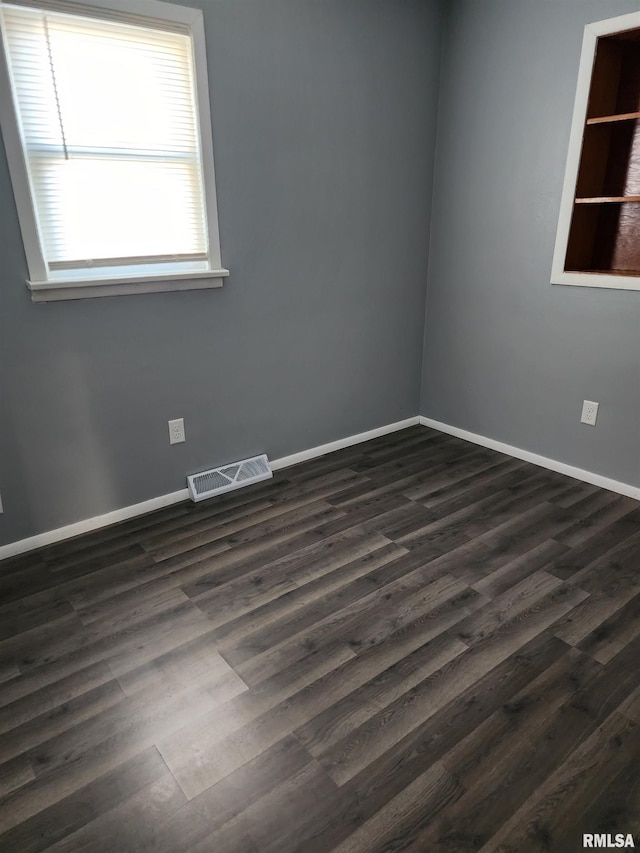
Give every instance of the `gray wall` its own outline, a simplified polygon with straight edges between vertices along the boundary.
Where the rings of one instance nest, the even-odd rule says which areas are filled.
[[[0,488],[5,512],[0,517],[0,545],[185,487],[185,473],[263,451],[275,458],[414,415],[418,410],[440,42],[440,5],[432,0],[200,0],[205,12],[223,262],[232,272],[223,290],[101,299],[41,305],[32,304],[24,284],[26,266],[3,149],[0,158]],[[187,443],[169,447],[166,421],[185,417]]]
[[[438,125],[421,405],[423,415],[635,485],[640,485],[640,293],[549,285],[549,281],[584,24],[640,9],[639,0],[457,0],[447,5]],[[596,428],[578,423],[584,398],[601,403]]]

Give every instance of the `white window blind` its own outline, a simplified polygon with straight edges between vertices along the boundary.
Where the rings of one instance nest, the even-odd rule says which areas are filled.
[[[60,271],[137,266],[160,264],[165,268],[205,269],[208,264],[208,240],[191,37],[177,25],[167,29],[100,17],[96,14],[68,14],[60,11],[4,3],[0,5],[5,45],[42,250],[51,279]]]

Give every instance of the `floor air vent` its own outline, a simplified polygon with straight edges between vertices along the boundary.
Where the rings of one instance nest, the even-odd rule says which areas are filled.
[[[193,501],[198,501],[257,482],[273,477],[267,456],[264,454],[231,464],[188,476],[188,487],[190,496]]]

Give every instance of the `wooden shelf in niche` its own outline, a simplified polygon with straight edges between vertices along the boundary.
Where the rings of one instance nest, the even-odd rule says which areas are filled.
[[[640,28],[598,37],[592,74],[564,266],[564,271],[634,276],[640,276]]]
[[[587,272],[591,275],[598,276],[608,275],[621,276],[635,275],[640,276],[640,270],[601,270],[594,269],[590,270],[582,271]]]
[[[593,197],[575,198],[575,204],[592,204],[615,203],[636,203],[640,202],[640,195],[636,196],[601,197]]]
[[[636,111],[637,112],[626,113],[595,117],[587,119],[587,125],[606,123],[611,123],[621,121],[626,121],[640,118],[640,112]]]

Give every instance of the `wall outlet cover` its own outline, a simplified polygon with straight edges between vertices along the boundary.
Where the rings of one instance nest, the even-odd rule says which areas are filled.
[[[185,442],[185,435],[184,420],[183,418],[168,420],[169,435],[170,444],[173,444]]]
[[[588,425],[595,426],[598,412],[599,404],[596,402],[584,400],[583,403],[581,418],[581,422]]]

